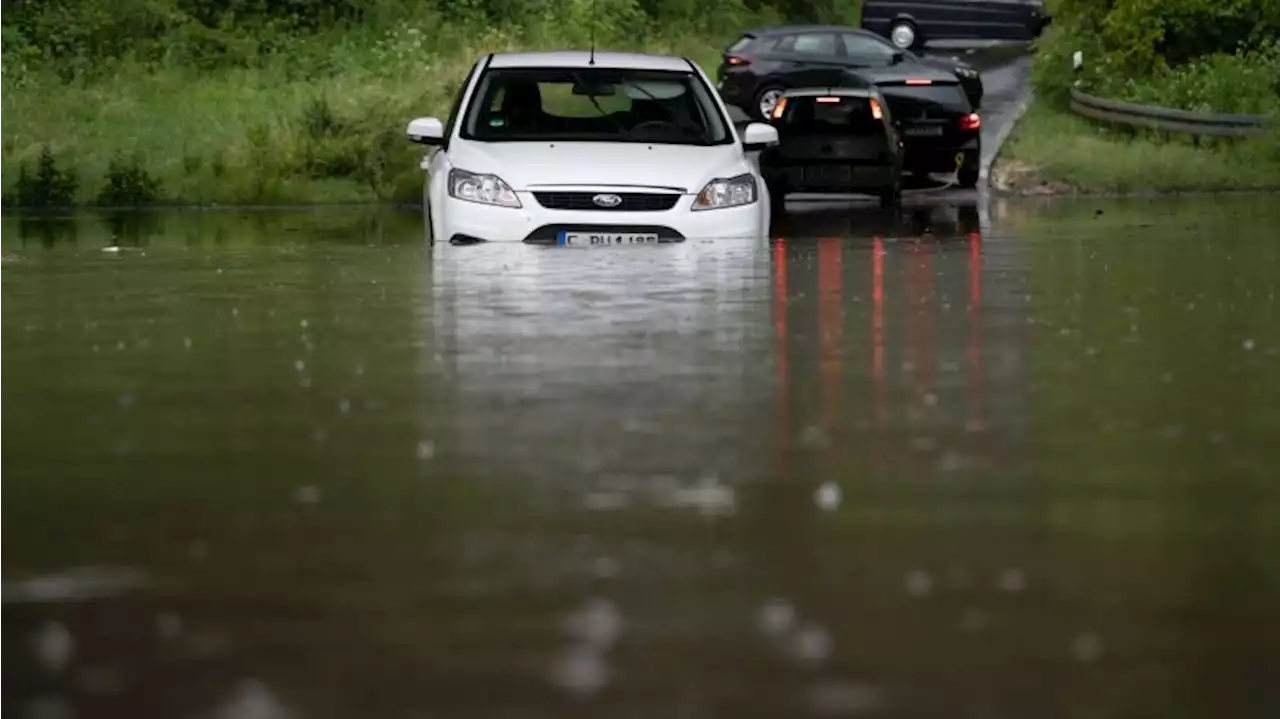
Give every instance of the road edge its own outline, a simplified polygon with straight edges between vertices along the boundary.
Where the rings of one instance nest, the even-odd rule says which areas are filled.
[[[982,164],[979,173],[979,181],[984,189],[990,189],[990,177],[991,169],[998,160],[1005,144],[1033,100],[1034,92],[1028,87],[1025,95],[1019,102],[1015,109],[1013,116],[997,134],[995,141],[996,148]]]

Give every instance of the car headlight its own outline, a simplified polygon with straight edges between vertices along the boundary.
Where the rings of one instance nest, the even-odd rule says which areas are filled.
[[[731,178],[724,179],[719,178],[711,181],[699,192],[692,206],[692,210],[705,210],[726,208],[747,205],[757,201],[757,188],[754,176],[748,173]]]
[[[978,77],[979,74],[977,70],[967,67],[957,67],[953,69],[955,74],[958,78],[965,79],[970,79]]]
[[[458,169],[451,169],[448,178],[448,195],[456,199],[501,207],[519,208],[523,206],[515,193],[505,181],[495,175],[489,174],[477,174]]]

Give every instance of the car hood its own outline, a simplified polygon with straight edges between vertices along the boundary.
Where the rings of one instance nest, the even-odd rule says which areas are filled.
[[[736,176],[748,172],[749,168],[738,143],[713,146],[668,145],[643,143],[542,141],[488,143],[460,142],[450,146],[449,153],[452,166],[472,172],[494,174],[500,177],[515,191],[523,191],[540,186],[569,185],[623,186],[665,188],[678,188],[685,193],[697,193],[711,179]]]

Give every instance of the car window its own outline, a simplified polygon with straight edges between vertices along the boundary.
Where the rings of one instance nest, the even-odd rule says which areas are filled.
[[[902,85],[880,86],[880,89],[900,111],[894,116],[903,119],[908,119],[916,113],[926,109],[941,109],[949,113],[965,114],[971,111],[971,105],[962,87],[954,83],[935,83],[930,85]]]
[[[495,142],[512,141],[567,140],[693,145],[721,144],[732,141],[731,131],[710,90],[697,74],[686,72],[592,68],[513,68],[486,70],[468,109],[462,135],[466,139]]]
[[[789,97],[779,130],[787,134],[845,135],[850,134],[867,135],[885,133],[883,121],[874,117],[869,98],[841,96],[837,97]]]
[[[783,52],[823,55],[836,55],[836,41],[833,33],[799,33],[786,36],[779,44],[778,49]]]
[[[858,60],[876,66],[891,64],[896,48],[885,42],[871,36],[852,33],[843,33],[841,37],[844,54],[851,59]]]

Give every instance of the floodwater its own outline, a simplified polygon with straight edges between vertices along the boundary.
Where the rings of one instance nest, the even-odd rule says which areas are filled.
[[[992,200],[990,207],[918,203],[894,218],[854,207],[796,213],[775,242],[594,249],[424,246],[420,215],[342,210],[3,220],[4,703],[13,717],[380,717],[1275,717],[1280,666],[1280,315],[1277,303],[1280,210],[1272,197],[1050,202]]]

